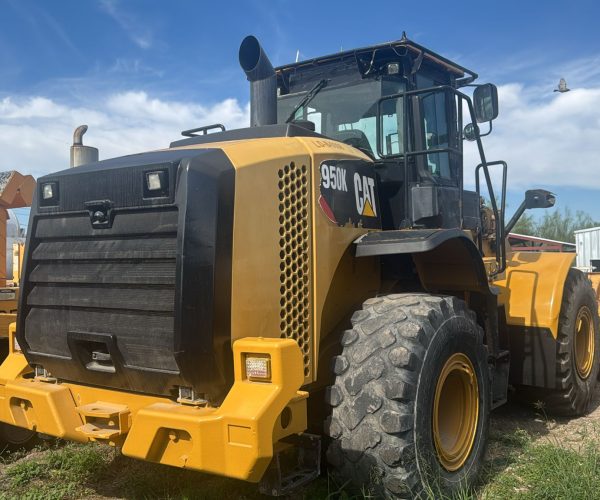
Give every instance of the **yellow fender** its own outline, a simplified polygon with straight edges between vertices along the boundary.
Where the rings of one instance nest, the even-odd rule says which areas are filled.
[[[499,290],[499,303],[505,306],[507,324],[513,326],[545,328],[551,331],[553,338],[557,337],[559,318],[565,280],[575,258],[575,253],[541,252],[515,252],[508,255],[507,267],[501,278],[493,283]]]

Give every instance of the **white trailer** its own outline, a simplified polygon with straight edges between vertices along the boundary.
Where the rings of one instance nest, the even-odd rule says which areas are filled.
[[[600,271],[600,227],[594,227],[575,231],[576,248],[577,254],[576,267],[584,271],[589,272],[596,270]]]

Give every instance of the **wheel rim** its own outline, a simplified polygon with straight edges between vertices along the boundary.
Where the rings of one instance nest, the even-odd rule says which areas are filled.
[[[469,456],[475,440],[479,413],[479,399],[477,378],[472,363],[466,355],[461,353],[454,353],[446,362],[441,371],[436,387],[433,412],[433,431],[435,447],[441,464],[447,471],[454,471],[462,467]]]
[[[588,307],[583,306],[579,311],[576,320],[576,326],[574,347],[577,372],[582,379],[588,378],[592,370],[595,346],[594,337],[594,326],[591,312]]]

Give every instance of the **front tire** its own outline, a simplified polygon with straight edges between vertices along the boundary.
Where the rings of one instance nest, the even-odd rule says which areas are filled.
[[[327,455],[336,475],[344,482],[369,485],[378,497],[418,496],[424,493],[437,497],[473,485],[481,467],[486,446],[490,407],[490,378],[482,329],[477,325],[474,313],[458,298],[423,294],[397,294],[370,299],[352,316],[352,329],[346,331],[342,339],[343,351],[334,361],[335,384],[327,392],[327,400],[334,409],[325,429],[332,439]]]
[[[570,269],[564,285],[559,321],[556,348],[556,389],[539,389],[525,388],[524,395],[528,401],[535,404],[540,403],[544,409],[555,415],[574,416],[585,414],[591,400],[598,376],[600,364],[600,331],[598,321],[598,306],[595,294],[586,276],[580,270]]]

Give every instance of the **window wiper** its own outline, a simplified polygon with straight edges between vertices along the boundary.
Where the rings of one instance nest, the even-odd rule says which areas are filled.
[[[291,113],[284,123],[287,123],[293,121],[296,113],[300,109],[306,106],[320,91],[323,88],[328,84],[328,80],[322,79],[315,85],[310,89],[303,99],[302,98],[293,109]]]

